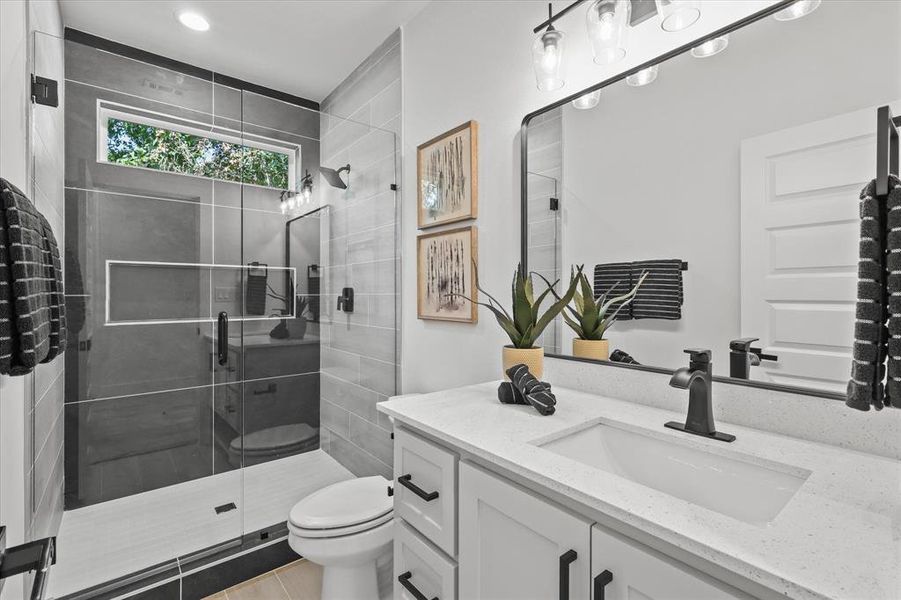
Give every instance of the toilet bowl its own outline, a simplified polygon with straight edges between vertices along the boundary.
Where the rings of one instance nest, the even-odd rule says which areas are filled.
[[[371,600],[379,597],[376,570],[377,559],[385,553],[390,553],[393,539],[393,503],[387,492],[390,481],[379,475],[336,483],[311,494],[296,504],[290,512],[288,522],[289,544],[293,550],[305,558],[323,567],[321,600]]]

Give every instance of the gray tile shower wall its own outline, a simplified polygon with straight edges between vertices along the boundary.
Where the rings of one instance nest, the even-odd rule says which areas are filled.
[[[395,163],[401,124],[401,34],[398,29],[322,102],[322,164],[333,168],[351,163],[348,190],[338,190],[324,186],[323,201],[330,205],[331,227],[322,252],[329,255],[325,286],[324,308],[328,314],[328,325],[323,328],[321,390],[322,447],[357,476],[380,474],[392,478],[393,451],[388,422],[379,419],[376,404],[397,392],[399,258],[397,250],[399,223],[395,192],[390,189],[397,180]],[[355,289],[354,313],[335,311],[334,300],[347,285]]]
[[[559,278],[567,284],[569,273],[562,270],[561,247],[562,222],[561,215],[565,204],[563,182],[562,109],[558,108],[535,118],[529,125],[528,174],[528,202],[529,268],[552,282]],[[545,330],[538,342],[548,352],[559,351],[561,319],[557,318]],[[556,198],[560,201],[558,210],[552,210],[550,198]]]
[[[31,142],[32,198],[36,207],[49,221],[61,249],[65,245],[64,154],[65,131],[64,120],[65,101],[64,68],[64,45],[59,36],[62,32],[58,11],[48,3],[29,3],[32,34],[31,47],[33,71],[38,75],[59,81],[60,107],[32,105]],[[63,512],[64,471],[63,460],[64,436],[64,355],[47,364],[39,364],[31,377],[33,386],[32,400],[26,424],[31,428],[25,437],[31,441],[26,450],[28,459],[26,481],[28,532],[30,540],[54,535],[58,532]]]
[[[214,137],[218,133],[246,139],[255,136],[300,147],[295,176],[319,169],[319,112],[111,53],[70,40],[66,42],[67,140],[65,168],[67,307],[72,318],[65,381],[65,435],[66,507],[76,508],[224,472],[318,447],[320,364],[317,326],[310,323],[305,336],[276,340],[269,336],[284,306],[285,278],[286,219],[279,207],[280,189],[110,163],[97,156],[102,125],[98,107],[192,125]],[[260,319],[245,321],[245,264],[255,261],[267,265],[268,296]],[[211,321],[222,310],[230,315],[227,365],[215,362],[216,324]],[[312,245],[317,256],[301,257],[302,247],[292,245],[292,264],[319,262],[319,239]],[[303,444],[275,444],[293,434],[303,434]]]

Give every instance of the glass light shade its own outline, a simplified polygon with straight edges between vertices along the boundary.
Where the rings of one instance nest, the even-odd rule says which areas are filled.
[[[288,210],[287,203],[283,199],[280,203],[280,209],[282,214],[286,214]]]
[[[638,87],[650,84],[657,78],[658,72],[658,65],[653,65],[627,77],[626,82],[629,86]]]
[[[309,172],[307,174],[303,180],[301,190],[301,196],[304,203],[309,203],[311,199],[313,186]]]
[[[535,38],[532,49],[533,66],[537,82],[538,89],[544,91],[550,91],[562,88],[565,82],[563,71],[564,42],[565,36],[563,32],[553,29],[549,29]]]
[[[626,47],[632,6],[630,0],[597,0],[590,5],[586,17],[588,36],[592,47],[595,63],[601,65],[611,64],[623,59],[626,55]]]
[[[692,48],[691,53],[692,56],[698,58],[704,58],[713,56],[721,52],[727,48],[729,41],[729,34],[725,35],[708,40],[698,46]]]
[[[799,0],[773,15],[776,20],[781,21],[788,21],[797,19],[806,16],[818,8],[821,4],[821,0]]]
[[[290,195],[287,201],[287,206],[288,210],[293,210],[295,209],[297,205],[296,198],[294,195]]]
[[[661,24],[663,30],[669,32],[676,32],[686,29],[695,23],[700,17],[699,1],[695,0],[656,0],[656,5]]]
[[[598,105],[600,97],[600,90],[599,90],[582,95],[571,102],[572,106],[576,108],[576,109],[585,110],[593,108]]]

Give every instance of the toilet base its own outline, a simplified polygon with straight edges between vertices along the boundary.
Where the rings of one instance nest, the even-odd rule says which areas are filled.
[[[369,562],[358,566],[328,566],[323,569],[322,580],[321,600],[369,600],[379,598],[376,568],[375,562]]]

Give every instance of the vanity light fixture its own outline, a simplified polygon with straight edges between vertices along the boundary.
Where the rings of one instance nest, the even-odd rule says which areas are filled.
[[[658,73],[658,65],[653,65],[626,77],[626,82],[629,86],[638,87],[650,84],[651,83],[656,80]]]
[[[784,9],[778,12],[773,15],[774,19],[781,21],[789,21],[801,18],[811,13],[820,6],[822,0],[798,0]]]
[[[710,39],[691,49],[691,55],[696,58],[705,58],[713,56],[721,52],[727,48],[729,41],[729,34]]]
[[[301,181],[301,196],[304,203],[308,203],[311,201],[313,185],[312,181],[312,177],[308,170]]]
[[[179,22],[186,27],[195,31],[202,32],[209,30],[210,26],[208,21],[201,15],[195,12],[189,11],[182,11],[176,14]]]
[[[671,32],[676,32],[684,30],[696,23],[701,14],[698,0],[655,0],[658,14],[660,18],[661,27],[664,31]]]
[[[552,91],[562,88],[565,82],[563,76],[563,62],[565,33],[555,29],[552,22],[549,22],[545,31],[537,36],[532,45],[532,52],[533,66],[537,82],[538,89],[542,91]],[[553,21],[552,4],[548,3],[549,21]]]
[[[587,31],[594,55],[594,63],[601,65],[608,65],[622,60],[626,55],[626,46],[632,8],[631,0],[595,0],[588,9],[586,16]]]
[[[600,90],[587,93],[577,98],[571,102],[572,106],[577,109],[584,110],[591,109],[598,105],[600,97]]]

